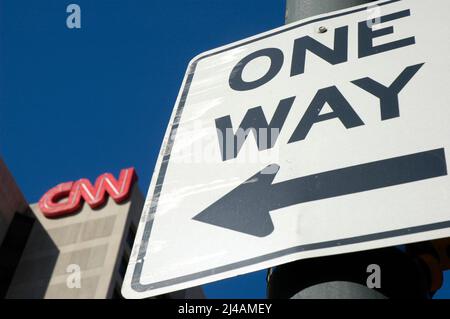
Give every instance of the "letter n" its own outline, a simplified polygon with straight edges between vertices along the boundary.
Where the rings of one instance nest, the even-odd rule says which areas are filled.
[[[94,186],[86,179],[81,179],[76,182],[78,188],[83,198],[92,208],[96,208],[102,205],[106,202],[106,192],[114,199],[116,203],[120,203],[128,198],[131,186],[136,177],[134,168],[129,168],[127,169],[123,169],[120,174],[118,181],[109,173],[105,173],[98,177]]]

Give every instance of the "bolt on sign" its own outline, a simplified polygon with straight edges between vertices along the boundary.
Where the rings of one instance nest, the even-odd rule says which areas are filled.
[[[126,298],[148,297],[258,270],[300,259],[371,249],[450,236],[450,180],[447,169],[450,146],[450,92],[449,88],[450,68],[450,31],[446,16],[450,6],[448,0],[434,0],[433,4],[420,0],[380,1],[303,20],[199,55],[189,65],[166,134],[151,184],[122,290]]]

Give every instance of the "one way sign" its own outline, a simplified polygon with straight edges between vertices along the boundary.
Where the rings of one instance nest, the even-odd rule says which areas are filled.
[[[448,58],[450,32],[446,15],[450,8],[448,0],[434,0],[433,5],[421,0],[385,0],[304,20],[199,55],[190,63],[171,118],[152,180],[122,289],[126,298],[143,298],[198,285],[300,259],[370,249],[450,236],[450,179],[447,171],[450,146],[450,63]]]

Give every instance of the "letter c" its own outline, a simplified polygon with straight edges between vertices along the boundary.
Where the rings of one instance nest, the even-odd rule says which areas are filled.
[[[38,204],[41,211],[47,218],[52,218],[70,214],[80,209],[82,204],[80,196],[78,191],[74,190],[73,189],[74,182],[66,182],[58,185],[51,189],[43,195]],[[67,199],[63,201],[60,200],[67,197]]]

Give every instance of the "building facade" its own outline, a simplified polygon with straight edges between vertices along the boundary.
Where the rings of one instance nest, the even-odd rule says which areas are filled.
[[[28,205],[5,164],[0,160],[0,298],[59,299],[71,299],[75,298],[92,299],[101,299],[122,298],[120,292],[143,206],[144,200],[134,177],[127,186],[122,173],[116,181],[111,174],[101,175],[93,185],[84,179],[75,182],[63,183],[50,190],[39,203]],[[202,288],[194,288],[162,296],[160,298],[203,298]]]
[[[4,298],[6,295],[11,282],[25,246],[28,240],[28,237],[34,224],[34,218],[30,208],[19,188],[16,184],[13,177],[0,157],[0,298]]]

